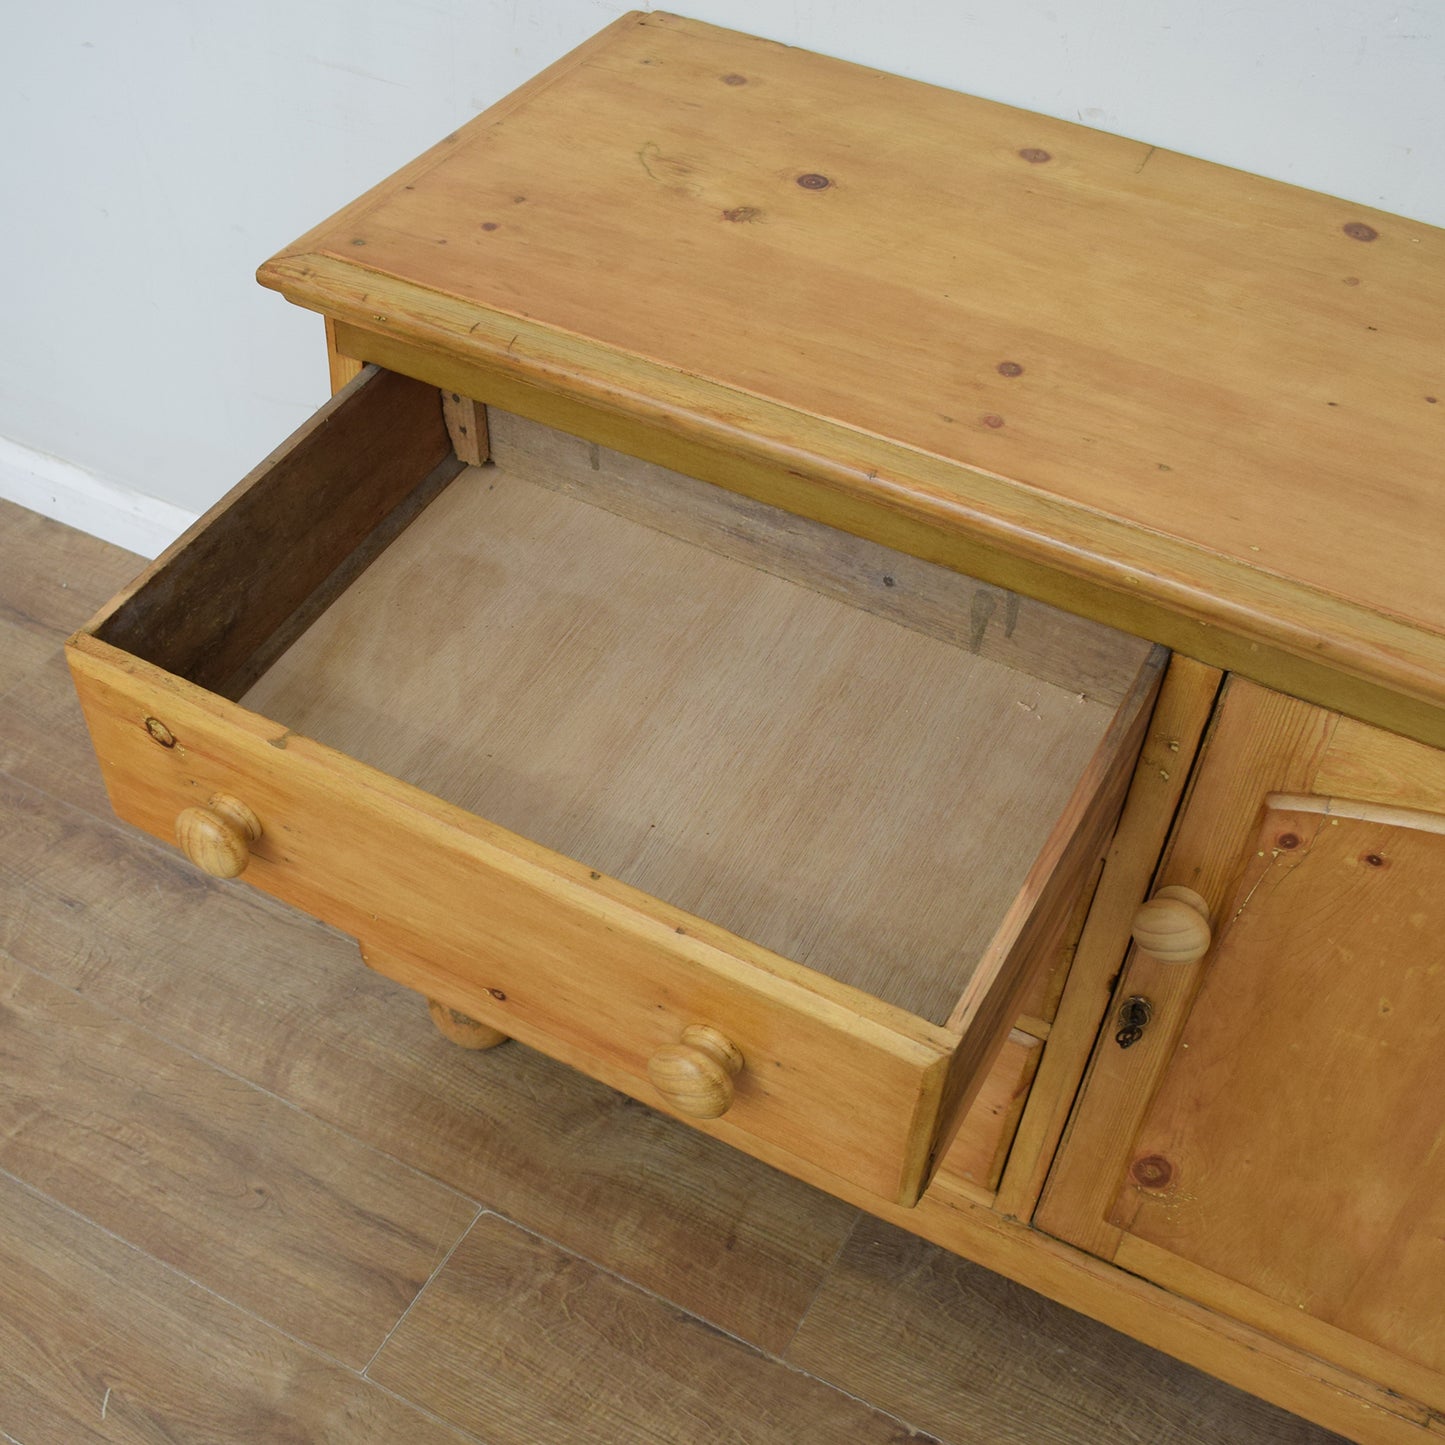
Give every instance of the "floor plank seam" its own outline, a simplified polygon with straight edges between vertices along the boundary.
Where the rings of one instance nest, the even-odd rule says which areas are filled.
[[[847,1247],[860,1227],[864,1212],[860,1209],[855,1211],[854,1218],[835,1249],[831,1258],[821,1273],[817,1283],[787,1341],[780,1351],[780,1357],[785,1358],[790,1355],[798,1336],[809,1317],[821,1294],[824,1287]]]
[[[461,1445],[493,1445],[490,1440],[465,1429],[426,1406],[376,1381],[363,1373],[358,1376],[367,1387],[401,1404],[453,1434]]]
[[[446,1267],[457,1250],[475,1227],[478,1221],[491,1212],[485,1206],[478,1204],[473,1217],[446,1250],[442,1258],[433,1268],[425,1281],[387,1332],[382,1341],[359,1373],[373,1384],[369,1372],[395,1333],[401,1326],[433,1283]]]
[[[325,1362],[446,1429],[467,1445],[489,1445],[485,1440],[465,1430],[426,1407],[369,1378],[361,1371],[190,1276],[67,1204],[53,1197],[7,1169],[0,1168],[0,1176],[12,1182],[22,1190],[114,1242],[127,1251],[144,1259],[167,1275],[183,1282],[290,1343],[314,1359]],[[0,1429],[0,1445],[19,1445],[23,1444]],[[447,1259],[455,1248],[455,1243],[447,1252]]]
[[[327,1351],[305,1340],[158,1257],[72,1206],[54,1197],[8,1169],[0,1167],[0,1177],[8,1180],[27,1193],[112,1241],[131,1253],[144,1259],[170,1276],[199,1291],[291,1343],[311,1356],[359,1378],[360,1374],[355,1368]]]
[[[722,1326],[650,1288],[633,1280],[527,1225],[500,1212],[484,1209],[480,1213],[492,1215],[548,1247],[595,1270],[600,1274],[672,1311],[690,1321],[733,1342],[755,1355],[780,1367],[792,1376],[813,1381],[838,1394],[855,1401],[877,1416],[895,1422],[915,1438],[908,1445],[947,1445],[943,1441],[912,1425],[877,1404],[803,1368],[726,1327]],[[848,1232],[849,1238],[857,1224],[856,1219]]]
[[[112,1019],[179,1053],[199,1065],[248,1088],[308,1120],[338,1138],[347,1140],[391,1161],[418,1179],[434,1184],[459,1200],[471,1205],[480,1213],[486,1211],[487,1205],[442,1179],[357,1136],[269,1088],[139,1022],[117,1012],[106,1003],[94,998],[28,963],[16,958],[7,948],[0,946],[0,956],[15,967],[64,991]],[[463,1236],[475,1221],[475,1217],[462,1232]]]

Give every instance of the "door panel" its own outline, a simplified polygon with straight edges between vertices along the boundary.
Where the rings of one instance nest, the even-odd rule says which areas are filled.
[[[1445,1369],[1445,1328],[1439,1303],[1445,1279],[1445,1139],[1442,1135],[1442,995],[1445,991],[1445,835],[1370,820],[1270,807],[1184,1034],[1138,1136],[1128,1173],[1111,1212],[1112,1222],[1151,1244],[1434,1369]]]
[[[1141,1038],[1121,1048],[1110,1013],[1035,1219],[1037,1226],[1148,1279],[1371,1378],[1435,1411],[1445,1411],[1445,814],[1445,756],[1412,743],[1403,768],[1398,739],[1231,679],[1155,883],[1196,889],[1210,908],[1214,942],[1198,963],[1168,964],[1132,949],[1113,1000],[1147,997],[1153,1011]]]

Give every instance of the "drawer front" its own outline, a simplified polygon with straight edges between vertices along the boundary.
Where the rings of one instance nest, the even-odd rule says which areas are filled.
[[[648,1060],[694,1023],[721,1030],[744,1055],[733,1102],[721,1119],[692,1123],[755,1153],[785,1150],[885,1199],[912,1204],[920,1190],[956,1036],[788,961],[313,742],[93,637],[81,635],[69,645],[70,661],[115,810],[125,821],[172,842],[179,813],[222,792],[244,801],[262,823],[245,880],[359,938],[375,965],[658,1107],[665,1107],[648,1078]]]

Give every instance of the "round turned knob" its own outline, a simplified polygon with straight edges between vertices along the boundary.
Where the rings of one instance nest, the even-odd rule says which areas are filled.
[[[743,1055],[726,1036],[710,1026],[692,1025],[684,1030],[681,1042],[664,1046],[653,1055],[648,1064],[649,1075],[658,1092],[675,1109],[690,1116],[704,1119],[720,1117],[730,1106],[734,1098],[733,1077],[743,1068]]]
[[[1131,931],[1133,938],[1139,949],[1162,962],[1184,964],[1192,963],[1202,958],[1209,949],[1212,939],[1207,902],[1197,892],[1182,885],[1169,885],[1162,888],[1136,912]]]
[[[262,830],[256,815],[243,803],[228,795],[218,793],[212,796],[206,806],[187,808],[176,819],[176,836],[182,851],[198,867],[215,877],[230,878],[241,874],[249,863],[251,845],[260,838]]]

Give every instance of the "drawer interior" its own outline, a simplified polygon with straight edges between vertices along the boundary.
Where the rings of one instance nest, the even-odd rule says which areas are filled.
[[[242,696],[246,707],[778,953],[937,1024],[946,1022],[1149,653],[1147,644],[713,487],[493,411],[491,463],[460,472],[265,670]]]

